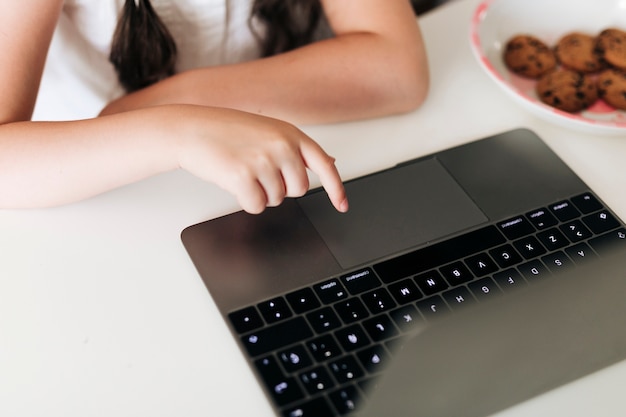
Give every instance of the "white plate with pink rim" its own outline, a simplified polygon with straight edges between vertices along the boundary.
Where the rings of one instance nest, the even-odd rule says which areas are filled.
[[[537,116],[561,126],[589,133],[605,135],[626,135],[626,111],[616,109],[600,100],[580,113],[569,113],[561,111],[542,103],[538,98],[535,89],[536,81],[520,77],[508,70],[503,60],[503,48],[510,38],[518,34],[531,34],[552,47],[564,34],[576,31],[595,35],[604,29],[612,27],[626,30],[626,0],[484,0],[479,4],[472,17],[470,33],[471,48],[481,67],[508,95],[525,108]]]

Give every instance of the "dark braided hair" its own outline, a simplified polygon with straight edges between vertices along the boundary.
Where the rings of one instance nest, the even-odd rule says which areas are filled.
[[[256,18],[266,26],[265,38],[260,40],[263,56],[270,56],[297,48],[311,42],[319,26],[323,12],[319,0],[255,0],[252,8],[251,19]]]
[[[129,92],[139,90],[174,74],[177,50],[175,43],[169,31],[155,12],[149,0],[126,0],[114,34],[109,60],[115,67],[120,83]],[[251,28],[254,20],[263,25],[264,29],[263,37],[257,35],[261,48],[261,56],[270,56],[297,48],[311,42],[319,26],[323,12],[319,0],[254,0],[249,23]]]

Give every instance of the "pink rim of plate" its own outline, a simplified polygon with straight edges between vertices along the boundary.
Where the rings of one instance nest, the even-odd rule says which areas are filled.
[[[478,31],[479,26],[490,6],[495,0],[485,0],[479,4],[472,17],[471,24],[471,36],[470,41],[474,52],[481,64],[491,76],[507,89],[513,92],[519,97],[536,106],[538,106],[560,117],[571,120],[582,125],[603,127],[610,128],[626,129],[626,122],[596,120],[587,118],[579,114],[568,113],[549,106],[527,95],[512,87],[510,83],[496,70],[488,58],[483,52]]]

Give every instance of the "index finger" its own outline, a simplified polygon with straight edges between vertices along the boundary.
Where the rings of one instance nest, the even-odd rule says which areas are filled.
[[[329,155],[315,142],[311,138],[301,144],[301,153],[306,167],[317,174],[323,187],[326,191],[331,202],[338,211],[344,213],[348,211],[349,206],[344,186],[338,171],[335,165],[335,159]]]

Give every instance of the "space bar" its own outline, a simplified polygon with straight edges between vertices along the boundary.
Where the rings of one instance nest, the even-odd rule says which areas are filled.
[[[495,226],[488,226],[460,236],[390,259],[374,265],[374,269],[381,279],[387,283],[432,269],[442,265],[488,249],[505,242],[504,236],[499,232]]]

